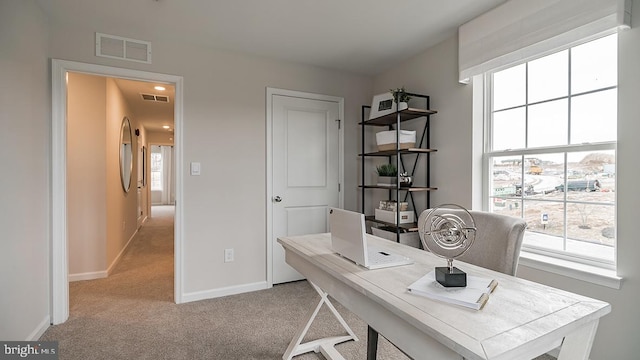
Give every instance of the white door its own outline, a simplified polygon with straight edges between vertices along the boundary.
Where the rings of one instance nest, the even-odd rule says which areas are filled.
[[[328,207],[340,207],[339,185],[340,175],[340,120],[341,102],[272,94],[271,98],[272,120],[272,266],[272,279],[274,284],[302,279],[302,275],[285,263],[283,247],[277,242],[277,237],[328,232]]]

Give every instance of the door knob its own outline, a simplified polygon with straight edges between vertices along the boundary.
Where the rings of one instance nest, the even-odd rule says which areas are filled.
[[[282,200],[283,199],[279,196],[275,196],[274,199],[275,202],[281,202]]]

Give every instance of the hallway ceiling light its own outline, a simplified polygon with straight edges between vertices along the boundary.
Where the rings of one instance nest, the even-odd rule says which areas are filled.
[[[163,125],[162,128],[166,129],[170,129],[170,126],[166,125]]]
[[[160,91],[164,91],[165,89],[165,87],[161,86],[155,86],[154,89]]]

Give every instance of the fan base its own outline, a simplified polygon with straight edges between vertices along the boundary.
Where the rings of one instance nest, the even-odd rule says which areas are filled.
[[[436,267],[435,270],[436,280],[442,285],[446,287],[466,287],[467,284],[466,279],[466,273],[455,267],[453,267],[450,271],[449,267]]]

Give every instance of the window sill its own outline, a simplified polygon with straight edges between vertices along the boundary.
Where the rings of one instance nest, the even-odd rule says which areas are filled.
[[[582,264],[570,261],[524,251],[520,252],[519,265],[556,274],[599,285],[615,289],[621,289],[622,278],[618,276],[614,270],[606,269],[590,265]]]

